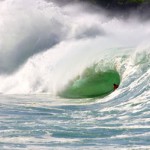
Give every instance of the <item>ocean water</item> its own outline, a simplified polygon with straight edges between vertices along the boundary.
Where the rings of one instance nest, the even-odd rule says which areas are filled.
[[[111,16],[107,13],[101,10],[92,11],[90,5],[86,4],[59,5],[52,1],[36,0],[4,0],[0,2],[0,150],[38,150],[36,149],[47,150],[51,149],[58,150],[73,150],[86,149],[111,150],[115,149],[122,150],[146,150],[150,149],[150,56],[150,24],[149,20],[142,20],[137,16],[132,14],[128,18]],[[113,91],[113,82],[120,84],[117,90]]]

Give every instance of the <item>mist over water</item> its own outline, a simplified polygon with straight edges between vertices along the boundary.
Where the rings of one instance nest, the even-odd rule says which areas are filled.
[[[5,0],[0,2],[0,102],[0,149],[4,150],[21,149],[72,149],[76,150],[79,149],[116,149],[120,150],[133,149],[150,149],[150,125],[149,121],[150,111],[150,49],[150,24],[149,20],[142,21],[138,16],[132,14],[128,17],[111,15],[103,10],[92,7],[88,4],[64,4],[48,0]],[[103,78],[110,70],[118,76],[116,80],[120,83],[119,88],[105,97],[87,98],[86,96],[81,98],[67,99],[58,95],[72,83],[75,87],[79,85],[87,92],[85,86],[88,85],[96,85],[97,74],[103,73]],[[90,81],[84,79],[90,76]],[[104,86],[107,81],[103,80]],[[86,84],[82,84],[83,80]]]

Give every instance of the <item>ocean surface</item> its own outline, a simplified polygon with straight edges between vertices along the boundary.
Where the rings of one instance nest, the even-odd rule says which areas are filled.
[[[0,150],[82,150],[86,149],[93,150],[150,150],[150,43],[150,20],[142,20],[137,16],[133,14],[127,17],[119,16],[111,16],[103,10],[95,9],[89,5],[84,3],[80,4],[59,5],[53,1],[37,0],[4,0],[0,2]],[[115,90],[112,88],[114,83],[120,86]]]

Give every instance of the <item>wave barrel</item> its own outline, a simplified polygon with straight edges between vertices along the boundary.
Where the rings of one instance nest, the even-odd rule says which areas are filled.
[[[103,97],[109,94],[115,90],[114,88],[114,84],[119,86],[120,82],[120,78],[119,73],[115,70],[107,70],[109,71],[101,72],[87,72],[82,74],[84,75],[77,77],[68,83],[68,85],[58,94],[62,97],[67,98],[88,98],[99,97]]]

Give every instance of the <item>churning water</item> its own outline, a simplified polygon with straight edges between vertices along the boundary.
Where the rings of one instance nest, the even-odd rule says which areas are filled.
[[[150,21],[141,21],[136,16],[132,16],[127,19],[119,17],[109,17],[103,11],[98,12],[90,11],[89,7],[85,4],[59,6],[53,2],[41,0],[4,0],[0,2],[0,104],[0,150],[28,149],[32,150],[37,149],[93,149],[150,149],[150,56]],[[120,84],[118,89],[113,92],[113,82]],[[97,94],[107,94],[101,97]],[[109,74],[111,72],[115,73],[113,75]]]

